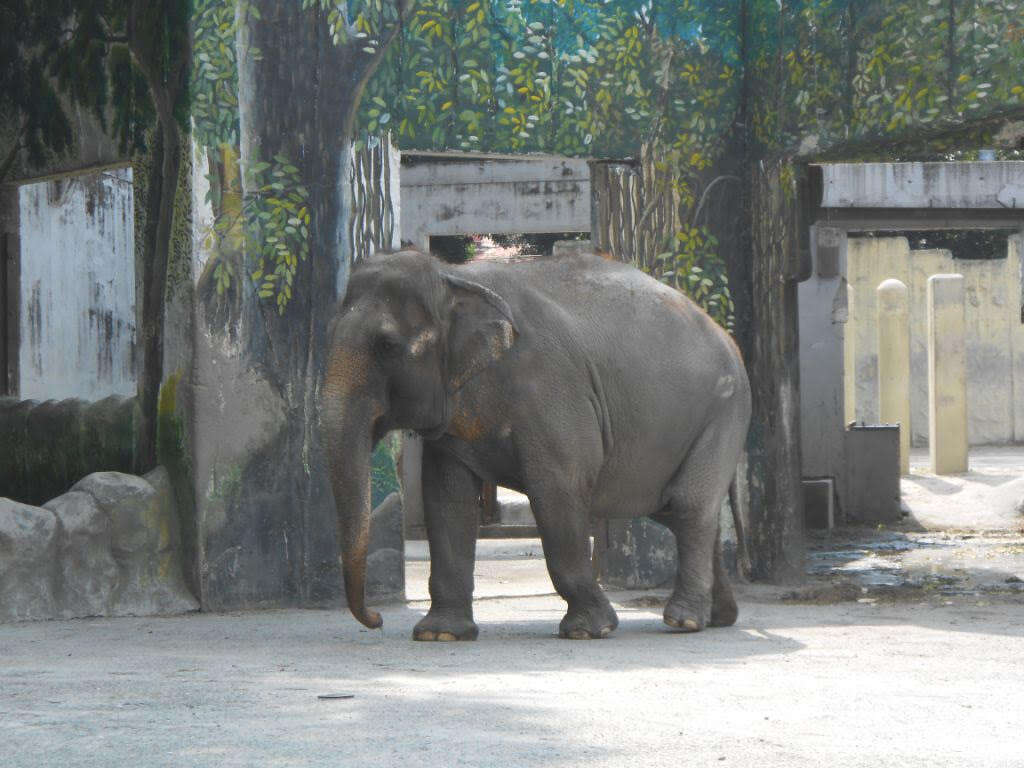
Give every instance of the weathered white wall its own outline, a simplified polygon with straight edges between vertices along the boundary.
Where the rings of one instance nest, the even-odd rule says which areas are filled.
[[[135,394],[135,319],[134,212],[131,168],[121,168],[25,185],[19,189],[20,225],[20,293],[19,396],[23,399],[62,399],[75,397],[93,401],[112,394],[131,395]]]
[[[911,436],[916,445],[928,443],[928,393],[927,374],[926,301],[928,276],[943,273],[961,273],[965,278],[968,399],[968,434],[971,445],[1024,442],[1024,328],[1021,324],[1021,277],[1020,248],[1017,239],[1012,239],[1006,260],[954,260],[948,250],[911,250],[906,238],[850,238],[848,246],[848,279],[855,295],[848,328],[854,335],[855,418],[870,423],[878,422],[876,289],[883,280],[896,277],[910,289],[911,382]],[[847,382],[851,382],[851,372],[847,371]]]
[[[828,208],[856,208],[861,207],[910,208],[990,209],[999,210],[1024,208],[1024,163],[1017,161],[992,162],[863,163],[822,164],[824,184],[822,206]]]

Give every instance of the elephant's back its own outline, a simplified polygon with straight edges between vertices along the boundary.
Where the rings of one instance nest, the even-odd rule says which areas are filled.
[[[708,407],[720,405],[713,395],[723,375],[740,379],[740,391],[748,387],[741,357],[730,336],[688,297],[631,266],[584,254],[513,264],[488,265],[473,276],[505,297],[516,312],[522,332],[571,347],[566,353],[580,352],[590,367],[597,371],[611,399],[620,399],[609,407],[624,410],[665,411],[664,402],[685,398],[689,406]]]
[[[545,322],[544,313],[535,312],[539,303],[549,303],[553,310],[563,315],[561,319],[576,326],[579,336],[576,340],[596,362],[609,353],[617,361],[624,351],[618,345],[628,345],[637,355],[646,356],[657,352],[659,357],[688,357],[693,364],[706,351],[718,361],[739,356],[728,334],[688,297],[629,265],[588,254],[575,254],[559,258],[543,258],[516,264],[469,265],[465,269],[479,268],[476,278],[528,312],[523,321]]]
[[[513,264],[478,262],[459,268],[469,276],[496,290],[508,300],[525,293],[539,293],[582,320],[600,318],[620,320],[643,313],[649,317],[652,312],[656,315],[686,313],[689,300],[681,294],[631,266],[591,254],[573,254],[562,257],[543,257]]]

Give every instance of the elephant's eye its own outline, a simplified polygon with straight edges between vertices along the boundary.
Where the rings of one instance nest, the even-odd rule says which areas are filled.
[[[374,346],[375,353],[382,357],[395,357],[401,352],[402,346],[399,340],[389,335],[382,334],[375,339]]]

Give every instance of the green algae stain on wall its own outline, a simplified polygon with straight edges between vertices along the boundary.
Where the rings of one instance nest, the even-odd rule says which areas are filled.
[[[179,400],[179,385],[183,375],[181,369],[167,377],[163,383],[159,394],[157,417],[157,462],[166,468],[170,479],[179,522],[183,573],[186,584],[194,594],[199,594],[198,563],[198,534],[192,464],[190,459],[183,408]]]

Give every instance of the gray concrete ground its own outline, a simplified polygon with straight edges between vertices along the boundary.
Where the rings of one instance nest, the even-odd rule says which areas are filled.
[[[927,449],[913,449],[911,456],[911,474],[901,480],[902,503],[910,514],[910,522],[929,530],[958,530],[981,531],[1010,530],[1019,532],[1024,526],[1024,516],[1017,506],[1024,498],[1024,445],[976,446],[969,449],[969,473],[947,476],[935,476],[928,471],[929,459]]]
[[[487,597],[544,591],[543,560],[534,556],[508,558],[522,543],[500,542],[494,557],[481,553],[480,641],[463,644],[413,643],[410,628],[427,606],[421,599],[386,608],[384,633],[362,629],[341,610],[268,612],[150,619],[99,619],[0,626],[0,747],[3,766],[579,766],[733,765],[738,766],[1024,766],[1024,602],[1007,595],[981,600],[960,593],[938,603],[855,600],[824,605],[786,600],[779,590],[746,587],[740,594],[742,616],[737,626],[690,635],[669,634],[660,621],[661,594],[613,593],[622,624],[608,641],[572,642],[553,637],[564,605],[554,596]],[[424,561],[410,563],[412,596],[422,596]],[[320,701],[317,695],[341,693],[353,698]]]
[[[538,540],[483,540],[478,547],[476,616],[482,630],[479,642],[463,644],[413,643],[411,626],[426,611],[428,561],[423,541],[407,545],[408,603],[384,608],[384,632],[365,630],[341,610],[268,612],[147,619],[99,619],[0,625],[0,766],[603,766],[976,766],[1024,766],[1024,541],[1017,517],[988,518],[988,501],[960,508],[973,494],[1012,483],[1019,459],[1007,452],[960,478],[932,478],[920,471],[903,483],[911,514],[896,528],[842,530],[810,538],[807,585],[798,588],[740,587],[738,626],[690,635],[670,634],[660,621],[664,592],[611,592],[622,624],[610,639],[583,643],[554,637],[565,605],[552,592]],[[346,694],[351,698],[318,699],[323,694]]]

